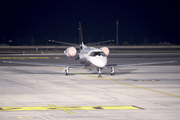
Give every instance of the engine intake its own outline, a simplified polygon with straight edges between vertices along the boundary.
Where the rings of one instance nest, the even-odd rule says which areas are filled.
[[[74,47],[68,47],[64,52],[65,55],[71,58],[75,56],[77,52],[76,48]]]
[[[106,56],[108,56],[110,51],[109,50],[107,47],[101,47],[100,49],[104,52]]]

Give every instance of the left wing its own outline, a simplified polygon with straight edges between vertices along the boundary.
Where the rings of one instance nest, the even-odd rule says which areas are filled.
[[[5,63],[10,63],[23,64],[34,65],[47,66],[53,66],[66,67],[84,67],[84,65],[80,64],[59,64],[47,63],[43,63],[29,62],[23,62],[9,61],[2,61]]]
[[[5,63],[10,63],[23,64],[34,65],[49,66],[54,66],[65,67],[69,66],[67,67],[83,67],[87,65],[77,64],[59,64],[47,63],[43,63],[29,62],[23,62],[9,61],[2,61]],[[153,62],[139,63],[134,63],[120,64],[108,64],[105,66],[120,66],[118,67],[123,66],[130,66],[143,65],[158,64],[171,63],[178,62],[176,61],[164,61],[160,62]]]
[[[143,65],[157,64],[171,63],[178,62],[176,61],[163,61],[161,62],[153,62],[139,63],[134,63],[120,64],[108,64],[105,66],[130,66]]]

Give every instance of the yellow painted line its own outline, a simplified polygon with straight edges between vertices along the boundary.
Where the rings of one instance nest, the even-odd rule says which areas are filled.
[[[3,119],[8,119],[8,117],[3,117]]]
[[[59,69],[63,69],[62,70],[64,69],[59,67],[53,66],[51,66],[51,67]]]
[[[110,79],[114,79],[123,80],[127,80],[124,78],[112,77],[107,77]]]
[[[55,107],[49,106],[38,106],[36,107],[0,107],[0,111],[22,111],[37,110],[62,110],[72,114],[75,114],[72,112],[68,110],[114,110],[123,109],[127,109],[136,110],[141,109],[141,108],[134,106],[53,106]]]
[[[113,82],[119,83],[125,85],[134,87],[143,89],[155,92],[168,95],[180,98],[180,96],[175,95],[168,93],[163,92],[156,90],[151,89],[138,86],[134,85],[132,85],[125,83],[113,80],[104,78],[99,78],[100,79],[107,80]],[[97,78],[99,77],[94,76],[90,75],[93,77]]]
[[[154,81],[158,81],[156,80],[137,80],[140,81],[147,81],[145,82]],[[136,81],[136,80],[135,79],[135,81]]]
[[[70,113],[71,114],[75,114],[75,113],[70,111],[66,109],[63,109],[64,111]]]
[[[169,93],[167,93],[156,90],[151,89],[138,86],[125,83],[117,81],[114,80],[101,77],[98,77],[93,75],[80,73],[81,72],[71,71],[72,72],[85,75],[90,76],[95,78],[109,81],[122,84],[125,85],[138,88],[147,90],[159,93],[171,96],[180,98],[180,96],[171,94]],[[63,68],[57,67],[52,66],[52,67],[60,69],[61,69]]]
[[[24,118],[22,116],[19,116],[15,118],[22,119]]]
[[[53,57],[56,59],[60,59],[60,57]]]
[[[50,59],[51,58],[60,59],[60,57],[0,57],[0,59],[23,59],[21,60],[28,59]]]
[[[16,116],[18,117],[12,116],[14,117],[1,117],[0,120],[5,119],[34,119],[32,117],[26,116]]]
[[[52,107],[56,107],[56,106],[52,104],[48,104]]]
[[[34,119],[31,117],[26,117],[29,119]]]

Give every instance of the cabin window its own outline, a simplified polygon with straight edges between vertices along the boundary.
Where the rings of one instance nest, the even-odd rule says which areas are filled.
[[[104,52],[96,51],[97,52],[93,52],[89,55],[93,57],[99,56],[101,56],[105,57],[106,56]]]

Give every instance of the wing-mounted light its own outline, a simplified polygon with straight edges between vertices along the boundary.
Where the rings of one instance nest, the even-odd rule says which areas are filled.
[[[110,51],[109,50],[107,47],[101,47],[100,49],[104,52],[106,56],[108,56]]]
[[[66,56],[71,58],[75,56],[77,52],[76,48],[74,47],[68,47],[64,52],[64,53]]]

